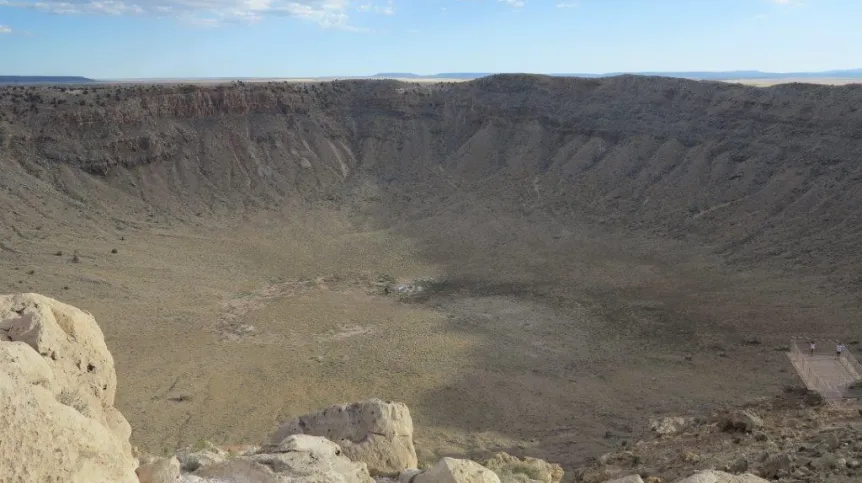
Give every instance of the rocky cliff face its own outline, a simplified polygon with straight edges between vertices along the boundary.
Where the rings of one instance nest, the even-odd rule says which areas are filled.
[[[505,203],[512,209],[549,213],[713,243],[730,255],[759,259],[780,257],[778,264],[815,269],[853,283],[858,238],[859,160],[862,152],[862,86],[831,87],[794,84],[763,88],[673,79],[626,76],[591,80],[506,75],[457,84],[423,86],[386,81],[353,81],[318,84],[238,84],[226,86],[43,88],[10,87],[0,91],[0,162],[3,168],[4,207],[32,199],[34,186],[46,197],[139,214],[157,210],[187,215],[264,207],[305,200],[357,201],[381,196],[390,214],[430,198],[457,198],[466,192]],[[842,226],[841,236],[826,234]]]

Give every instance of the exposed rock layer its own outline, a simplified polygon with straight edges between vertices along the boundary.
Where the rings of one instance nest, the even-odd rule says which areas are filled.
[[[461,84],[420,86],[389,81],[354,81],[317,84],[256,84],[225,86],[182,86],[91,87],[85,91],[41,88],[23,93],[13,88],[0,89],[0,152],[2,208],[29,206],[35,190],[45,199],[142,215],[158,210],[187,215],[259,208],[308,199],[340,201],[383,195],[391,211],[417,197],[438,197],[467,192],[508,202],[519,209],[540,210],[563,216],[595,217],[600,222],[719,243],[728,253],[759,261],[782,253],[781,265],[822,268],[835,277],[857,280],[859,233],[853,229],[841,236],[822,236],[831,226],[860,227],[858,178],[862,177],[862,86],[783,85],[765,88],[677,79],[628,76],[600,79],[578,79],[504,74]],[[0,211],[4,223],[18,220],[13,214]],[[359,185],[373,187],[358,193],[344,188]]]

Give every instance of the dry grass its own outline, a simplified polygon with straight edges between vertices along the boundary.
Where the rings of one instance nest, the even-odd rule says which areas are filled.
[[[405,401],[413,410],[421,458],[429,462],[441,455],[488,455],[501,449],[570,464],[641,435],[648,414],[716,405],[771,392],[790,380],[781,355],[736,343],[734,335],[740,326],[709,326],[709,319],[739,317],[759,306],[769,310],[769,297],[751,294],[744,304],[714,307],[710,304],[745,291],[747,284],[731,289],[723,276],[669,268],[650,244],[619,242],[602,233],[554,239],[552,225],[538,230],[514,219],[502,221],[524,245],[489,250],[477,259],[474,251],[495,231],[478,217],[463,213],[457,227],[428,226],[424,237],[451,257],[446,264],[434,262],[436,255],[397,225],[387,230],[357,231],[341,213],[318,211],[300,216],[248,219],[240,228],[178,226],[85,236],[71,234],[28,245],[23,255],[37,270],[28,287],[91,311],[103,327],[120,376],[118,406],[132,422],[134,443],[154,451],[192,444],[202,438],[221,444],[260,442],[279,421],[330,404],[374,397]],[[449,274],[451,286],[424,301],[410,302],[376,294],[373,282],[383,274],[402,280]],[[221,331],[225,320],[254,326],[254,332],[226,341]],[[474,241],[455,250],[440,234],[457,238],[460,230],[473,232]],[[69,251],[80,246],[80,264],[54,255],[58,243]],[[678,247],[672,254],[706,266],[702,255]],[[733,357],[723,358],[706,346],[720,342]],[[16,272],[8,256],[0,266],[5,279]],[[757,331],[770,340],[771,329],[763,322]],[[754,366],[759,369],[740,381],[738,373]],[[690,362],[683,357],[691,351],[702,351]],[[119,255],[109,253],[120,242]],[[539,270],[545,280],[532,279]]]

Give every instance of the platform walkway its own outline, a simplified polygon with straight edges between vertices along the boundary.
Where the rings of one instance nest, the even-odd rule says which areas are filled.
[[[817,348],[813,356],[809,353],[809,342],[796,340],[791,343],[791,349],[788,355],[793,365],[806,387],[821,394],[828,403],[835,405],[841,405],[859,402],[862,391],[851,386],[856,382],[862,380],[862,367],[852,353],[847,349],[839,359],[834,351],[836,344],[815,341]]]

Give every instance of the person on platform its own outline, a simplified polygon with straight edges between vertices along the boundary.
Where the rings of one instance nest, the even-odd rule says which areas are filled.
[[[842,343],[839,342],[837,346],[836,347],[837,358],[840,359],[843,353],[846,349],[846,346]]]

